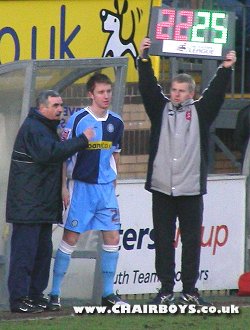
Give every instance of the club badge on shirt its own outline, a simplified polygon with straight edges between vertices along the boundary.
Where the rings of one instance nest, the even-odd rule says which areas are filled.
[[[113,133],[114,131],[114,125],[110,123],[107,125],[107,130],[109,133]]]

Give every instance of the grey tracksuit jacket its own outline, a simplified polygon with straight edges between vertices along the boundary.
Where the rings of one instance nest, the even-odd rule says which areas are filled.
[[[145,109],[151,122],[151,129],[149,157],[147,177],[145,187],[148,191],[159,191],[168,195],[177,196],[201,195],[206,193],[208,165],[209,135],[209,129],[216,117],[223,103],[227,86],[231,76],[232,68],[219,67],[215,75],[208,86],[204,91],[199,99],[194,101],[193,99],[187,100],[177,109],[163,93],[161,87],[158,83],[152,68],[151,61],[145,62],[138,58],[139,88]]]

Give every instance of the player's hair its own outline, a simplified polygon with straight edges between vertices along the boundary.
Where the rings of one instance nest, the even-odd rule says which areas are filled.
[[[182,73],[180,74],[179,74],[172,79],[171,84],[174,82],[181,83],[186,83],[188,84],[189,92],[195,92],[196,85],[194,79],[188,74]]]
[[[43,90],[45,91],[41,91],[38,96],[36,100],[36,106],[39,108],[40,105],[43,104],[48,105],[48,98],[51,97],[60,97],[60,95],[57,91],[53,90]]]
[[[96,72],[89,78],[86,84],[86,87],[87,91],[92,93],[95,87],[95,84],[98,83],[102,83],[110,85],[112,85],[112,83],[110,79],[107,75],[97,72]]]

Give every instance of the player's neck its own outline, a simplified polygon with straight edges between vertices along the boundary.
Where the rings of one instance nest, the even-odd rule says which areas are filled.
[[[94,117],[101,118],[102,118],[106,116],[107,114],[108,109],[104,109],[96,108],[92,106],[88,106],[88,110],[96,116]]]

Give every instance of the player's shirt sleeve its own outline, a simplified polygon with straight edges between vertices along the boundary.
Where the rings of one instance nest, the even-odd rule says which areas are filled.
[[[121,118],[120,119],[120,125],[119,125],[115,140],[113,143],[113,147],[114,147],[113,151],[116,152],[121,152],[122,148],[122,140],[124,132],[124,124]]]

